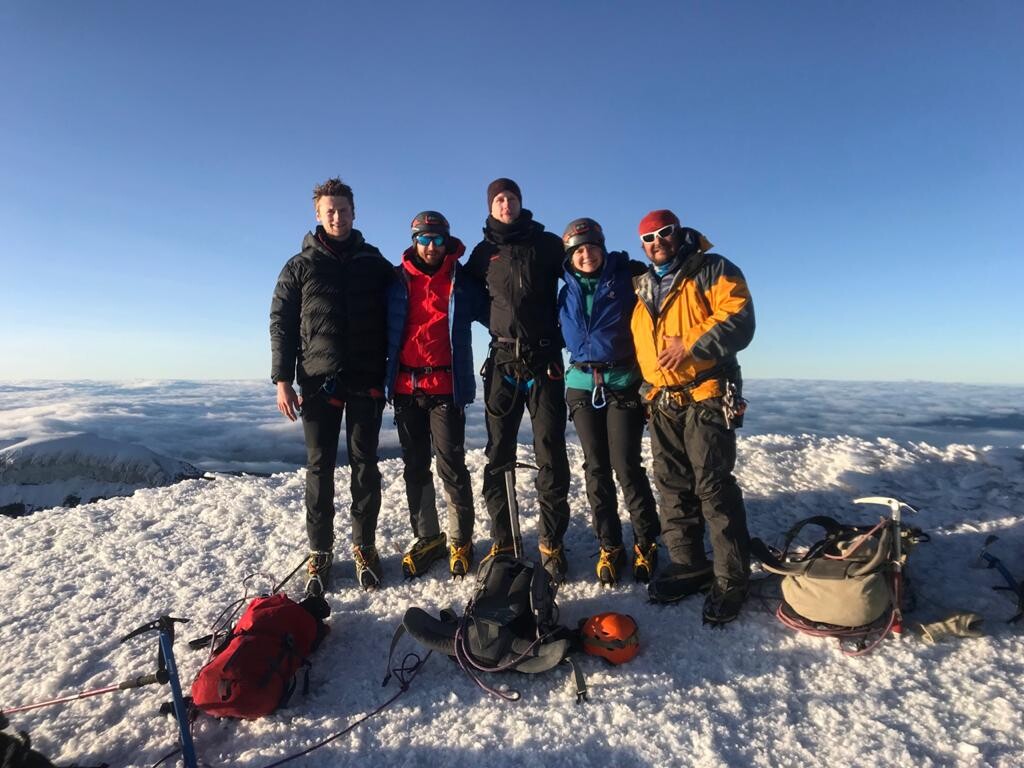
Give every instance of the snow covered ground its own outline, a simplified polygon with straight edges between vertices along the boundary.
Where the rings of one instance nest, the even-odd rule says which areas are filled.
[[[1024,577],[1024,441],[1021,434],[1020,389],[753,381],[747,391],[757,407],[740,439],[740,473],[752,532],[772,542],[797,519],[823,512],[852,522],[877,520],[875,511],[849,503],[866,493],[898,496],[922,511],[912,522],[933,535],[910,558],[920,604],[909,624],[968,609],[984,616],[985,637],[926,646],[910,634],[863,658],[845,658],[831,641],[793,635],[773,618],[772,584],[763,581],[739,621],[718,632],[701,627],[699,598],[665,607],[650,605],[638,584],[602,590],[592,579],[596,552],[581,476],[574,475],[570,499],[573,516],[567,539],[572,574],[558,596],[565,624],[606,609],[632,614],[640,625],[642,649],[637,659],[617,669],[584,657],[592,701],[576,707],[565,672],[491,679],[522,690],[523,700],[511,705],[486,696],[448,660],[434,655],[395,705],[300,763],[309,766],[804,765],[1024,765],[1024,647],[1020,627],[1004,624],[1015,606],[992,587],[1002,583],[995,571],[969,569],[987,535],[1000,536],[992,549],[1018,577]],[[302,472],[291,468],[266,477],[218,473],[69,509],[54,508],[16,519],[0,518],[0,574],[6,587],[0,626],[0,707],[17,706],[153,671],[155,638],[119,645],[118,637],[165,612],[193,619],[181,637],[199,636],[224,605],[242,594],[242,577],[260,571],[265,585],[291,570],[303,558]],[[399,459],[383,460],[384,502],[378,533],[387,584],[372,594],[354,588],[351,560],[339,543],[340,585],[330,597],[332,634],[313,658],[312,691],[272,717],[253,722],[199,720],[196,746],[205,765],[262,766],[342,729],[391,696],[395,687],[381,688],[388,643],[407,606],[462,608],[474,589],[472,581],[452,583],[439,566],[413,583],[400,580],[400,552],[411,540]],[[26,438],[86,431],[148,447],[208,469],[219,460],[232,470],[272,461],[253,436],[302,452],[299,429],[268,413],[269,386],[249,383],[153,383],[132,394],[125,385],[69,384],[54,404],[55,384],[0,385],[0,448]],[[151,687],[12,716],[15,727],[30,731],[37,747],[60,763],[150,766],[176,744],[173,722],[156,713],[168,690]],[[521,472],[518,485],[527,545],[536,545],[537,517],[532,479]],[[178,641],[175,654],[186,686],[206,657]],[[478,497],[484,459],[479,448],[468,453]],[[486,545],[486,512],[477,506],[478,557]],[[339,507],[347,502],[348,469],[338,469]],[[339,542],[349,533],[343,513],[338,519]],[[571,465],[582,466],[581,451],[571,445]],[[399,650],[421,650],[405,639]]]

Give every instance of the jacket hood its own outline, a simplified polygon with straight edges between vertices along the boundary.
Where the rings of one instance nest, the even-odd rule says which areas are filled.
[[[462,241],[458,238],[449,235],[448,242],[449,249],[440,268],[442,270],[451,270],[456,262],[464,255],[466,248]],[[419,274],[425,274],[418,267],[412,259],[416,254],[415,244],[403,251],[402,258],[402,266],[408,272]]]
[[[667,274],[681,272],[685,278],[696,273],[704,261],[706,253],[713,245],[703,234],[692,228],[682,227],[680,230],[683,236],[683,242],[672,261]],[[649,269],[654,270],[653,262]]]
[[[610,251],[605,250],[605,259],[601,269],[595,276],[600,276],[606,274],[609,270],[613,271],[617,269],[623,261],[628,261],[628,253],[624,251]],[[570,277],[576,277],[576,269],[572,266],[570,257],[567,255],[563,261],[563,268],[566,280]]]
[[[509,243],[521,242],[536,234],[544,231],[545,227],[534,219],[531,211],[524,208],[517,219],[510,224],[506,224],[488,215],[483,233],[488,241],[499,245]]]
[[[363,248],[365,241],[361,232],[355,229],[351,230],[349,238],[336,244],[330,240],[319,225],[316,230],[307,233],[303,240],[301,252],[305,253],[310,250],[317,251],[328,256],[350,256]]]

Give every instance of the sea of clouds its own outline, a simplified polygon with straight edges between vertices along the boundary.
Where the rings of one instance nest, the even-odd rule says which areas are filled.
[[[85,434],[146,447],[162,455],[183,460],[203,470],[263,473],[292,470],[305,464],[305,452],[300,425],[287,421],[276,409],[274,387],[266,381],[245,381],[0,382],[0,450],[30,438]],[[775,379],[746,381],[744,393],[751,403],[741,435],[780,434],[882,438],[944,446],[955,443],[1009,447],[1024,446],[1024,387],[914,382],[843,382]],[[485,446],[484,406],[478,402],[468,408],[467,449]],[[381,440],[381,457],[400,455],[391,409],[385,412]],[[527,418],[519,441],[530,443]]]

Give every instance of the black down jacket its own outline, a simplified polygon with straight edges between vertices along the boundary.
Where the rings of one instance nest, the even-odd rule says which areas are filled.
[[[272,360],[271,378],[273,382],[297,380],[300,386],[307,386],[316,378],[336,374],[348,392],[383,388],[386,370],[387,342],[387,289],[394,277],[394,266],[355,229],[343,243],[331,242],[319,227],[306,235],[300,253],[288,261],[278,277],[270,309],[270,329]]]

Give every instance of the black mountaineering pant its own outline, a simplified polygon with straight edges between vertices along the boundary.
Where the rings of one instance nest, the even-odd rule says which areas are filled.
[[[438,536],[440,530],[431,465],[432,452],[436,453],[438,473],[445,489],[449,507],[448,534],[450,542],[466,543],[472,540],[474,512],[471,478],[465,462],[465,409],[454,406],[452,396],[414,395],[397,394],[394,399],[395,420],[404,460],[404,477],[412,529],[418,538]]]
[[[714,576],[745,584],[749,575],[749,536],[742,493],[733,474],[736,458],[736,435],[734,430],[726,428],[719,397],[697,403],[679,406],[670,404],[654,406],[649,427],[652,443],[654,479],[661,496],[660,512],[662,537],[672,562],[681,565],[698,565],[706,562],[704,543],[705,522],[709,530],[714,559]]]
[[[307,456],[305,501],[307,535],[311,550],[331,551],[334,543],[335,488],[334,478],[342,416],[345,416],[348,460],[351,471],[350,490],[351,494],[352,542],[359,546],[374,546],[376,526],[381,504],[381,476],[378,469],[378,443],[384,404],[384,399],[363,394],[346,395],[344,409],[331,404],[318,389],[303,387],[302,417]]]
[[[560,362],[553,365],[552,370],[559,378],[550,378],[542,365],[529,386],[526,379],[510,382],[505,377],[502,366],[497,366],[490,358],[485,367],[484,385],[488,439],[486,451],[487,461],[484,474],[483,493],[490,518],[493,542],[503,547],[512,547],[511,523],[503,473],[493,474],[491,470],[515,461],[518,432],[525,408],[529,410],[534,440],[534,460],[539,469],[535,482],[540,510],[540,541],[546,546],[560,546],[568,526],[570,513],[567,498],[570,480],[565,438],[566,418],[567,414]]]
[[[591,391],[569,388],[566,395],[569,411],[584,452],[584,470],[587,494],[592,512],[592,524],[601,546],[607,549],[624,545],[613,473],[622,489],[624,501],[632,522],[634,542],[644,550],[655,541],[660,531],[655,502],[641,455],[644,415],[637,384],[620,391],[605,390],[607,405],[602,408],[594,408]]]

